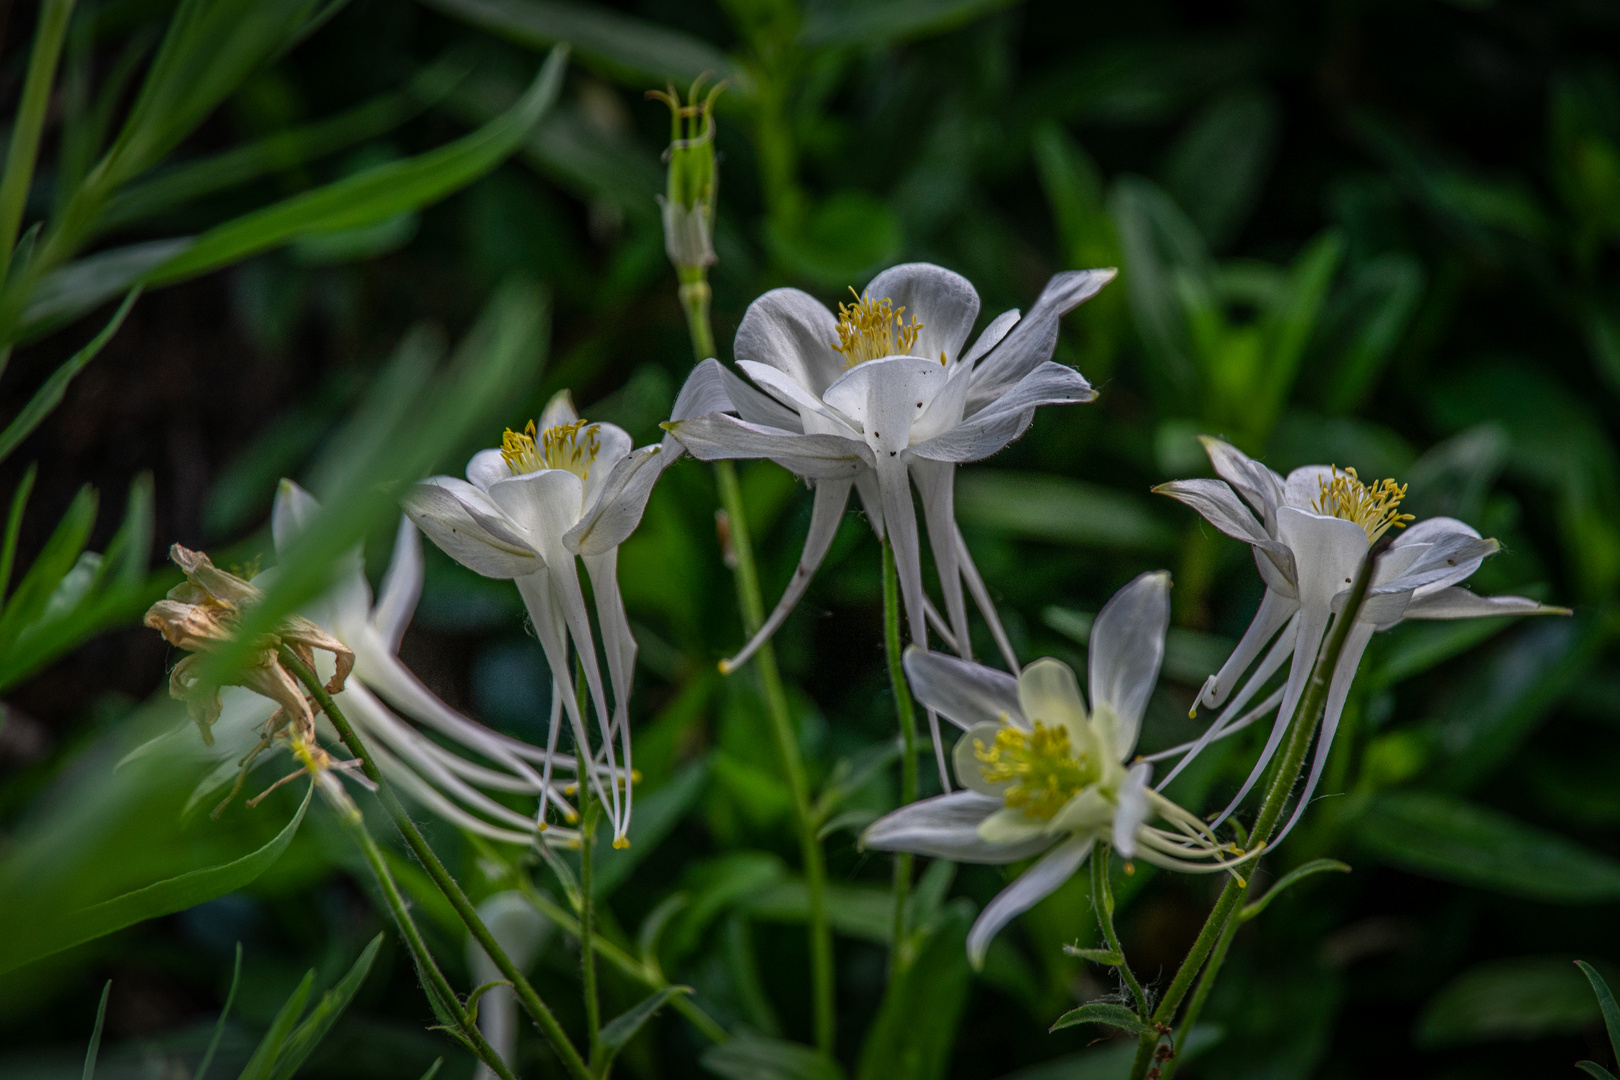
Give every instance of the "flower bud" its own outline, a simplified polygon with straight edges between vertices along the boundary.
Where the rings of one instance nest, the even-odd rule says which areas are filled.
[[[671,143],[663,157],[668,167],[666,193],[658,197],[662,210],[667,255],[684,282],[701,280],[703,270],[717,261],[711,241],[718,190],[718,176],[714,142],[715,138],[714,103],[725,83],[716,84],[700,102],[698,95],[707,76],[699,76],[690,89],[685,105],[671,83],[666,91],[650,91],[647,96],[664,102],[670,108],[672,124]]]

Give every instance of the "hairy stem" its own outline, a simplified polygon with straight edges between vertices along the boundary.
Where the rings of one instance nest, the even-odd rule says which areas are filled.
[[[343,823],[363,853],[405,942],[411,952],[430,994],[436,996],[441,1009],[452,1010],[458,1033],[470,1046],[476,1056],[504,1080],[515,1080],[510,1068],[488,1042],[440,970],[420,933],[375,841],[369,833],[360,814],[356,811],[350,814],[340,814]]]
[[[1146,1017],[1150,1011],[1150,1004],[1146,991],[1124,959],[1124,952],[1115,928],[1113,918],[1114,904],[1108,875],[1110,850],[1107,845],[1098,843],[1091,856],[1091,883],[1093,903],[1107,946],[1122,959],[1117,969],[1136,1001],[1139,1015]]]
[[[794,808],[809,901],[809,941],[811,957],[813,1017],[816,1047],[829,1056],[834,1049],[835,1025],[832,940],[826,912],[826,888],[824,859],[793,722],[770,641],[759,646],[753,659],[766,709],[784,768]],[[715,463],[721,502],[728,521],[737,589],[745,627],[750,635],[758,631],[764,620],[763,604],[737,474],[730,460]]]
[[[448,900],[473,937],[493,961],[503,977],[512,984],[518,1000],[552,1046],[568,1073],[577,1080],[593,1080],[592,1074],[555,1017],[520,970],[504,952],[458,884],[432,850],[378,769],[359,737],[314,672],[290,649],[283,644],[278,651],[281,664],[296,676],[326,714],[352,756],[361,763],[363,772],[377,787],[377,796],[416,857]]]
[[[914,707],[904,675],[900,626],[900,608],[897,569],[892,546],[885,537],[882,544],[885,650],[902,743],[900,805],[906,806],[917,799],[918,770],[916,756],[917,744]],[[891,978],[906,964],[907,907],[915,857],[909,852],[896,853],[893,874],[894,907],[889,969]]]
[[[1251,875],[1285,808],[1290,793],[1297,784],[1314,732],[1324,707],[1332,675],[1366,593],[1379,549],[1374,550],[1364,559],[1349,592],[1345,606],[1335,618],[1326,644],[1319,653],[1309,683],[1290,721],[1283,752],[1249,836],[1256,861],[1249,868]],[[1228,881],[1194,943],[1151,1019],[1155,1024],[1168,1025],[1199,972],[1226,931],[1228,921],[1235,919],[1240,899],[1246,894],[1247,880],[1234,874]],[[1130,1076],[1131,1080],[1142,1080],[1149,1068],[1160,1036],[1143,1035]],[[1218,961],[1212,961],[1208,976],[1211,987],[1226,953],[1222,950]],[[1184,1044],[1187,1032],[1183,1031],[1177,1041]]]

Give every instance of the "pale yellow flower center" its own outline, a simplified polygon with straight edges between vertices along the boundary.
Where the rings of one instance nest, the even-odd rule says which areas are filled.
[[[1319,480],[1320,492],[1311,507],[1319,513],[1349,521],[1362,527],[1367,534],[1369,544],[1375,541],[1391,527],[1403,528],[1416,516],[1397,512],[1408,488],[1389,479],[1367,484],[1360,480],[1354,467],[1339,471],[1334,466],[1331,479]]]
[[[893,309],[889,298],[875,299],[860,296],[851,288],[856,303],[840,304],[837,330],[840,341],[829,344],[843,356],[846,370],[871,359],[909,353],[923,326],[915,315],[908,326],[904,321],[905,308]]]
[[[503,435],[501,451],[504,460],[515,476],[544,469],[562,469],[572,472],[584,482],[600,449],[597,424],[588,425],[583,419],[570,423],[552,426],[540,432],[537,445],[535,422],[530,421],[522,433],[507,429]]]
[[[1032,731],[1026,732],[1010,725],[1002,727],[991,746],[986,747],[982,740],[974,740],[974,756],[980,763],[980,773],[989,784],[1008,784],[1003,794],[1006,807],[1020,809],[1031,819],[1050,820],[1073,796],[1100,779],[1100,770],[1085,750],[1075,752],[1065,728],[1035,721]]]

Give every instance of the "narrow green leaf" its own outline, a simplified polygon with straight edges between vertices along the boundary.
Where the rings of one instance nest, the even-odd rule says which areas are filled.
[[[108,979],[101,996],[93,1029],[82,1072],[83,1080],[93,1080],[96,1066],[104,1023],[107,1003],[112,983]]]
[[[87,485],[80,489],[70,506],[23,578],[0,620],[0,684],[7,682],[14,662],[14,646],[25,630],[40,617],[58,585],[74,566],[83,552],[95,520],[98,501],[95,491]]]
[[[95,357],[119,329],[141,292],[140,286],[130,290],[123,302],[103,329],[89,342],[59,366],[12,421],[0,433],[0,460],[4,460],[61,402],[70,383]]]
[[[366,977],[385,936],[379,932],[369,943],[343,978],[323,995],[310,1014],[290,1035],[276,1058],[271,1080],[290,1080],[348,1006]]]
[[[3,546],[0,550],[0,612],[3,612],[3,601],[9,586],[24,514],[27,502],[37,475],[37,463],[30,463],[14,493],[7,520]]]
[[[701,1055],[700,1062],[705,1069],[727,1080],[845,1080],[845,1073],[835,1061],[807,1046],[782,1040],[743,1036],[709,1048]]]
[[[4,280],[34,177],[38,150],[48,111],[58,66],[75,0],[47,0],[41,5],[21,99],[17,107],[3,173],[0,177],[0,280]]]
[[[1614,1074],[1597,1063],[1588,1060],[1584,1060],[1576,1063],[1576,1067],[1598,1080],[1616,1080]]]
[[[1054,1022],[1049,1030],[1054,1031],[1084,1023],[1096,1023],[1114,1027],[1138,1036],[1156,1034],[1157,1029],[1144,1022],[1130,1009],[1122,1005],[1094,1001],[1065,1013]]]
[[[441,1057],[436,1060],[422,1076],[420,1080],[433,1080],[443,1065],[444,1059]]]
[[[190,1080],[206,1080],[206,1076],[220,1044],[225,1028],[240,982],[242,966],[242,946],[239,940],[236,945],[232,979],[221,1013],[215,1025],[214,1031],[203,1057],[198,1064]]]
[[[0,957],[0,971],[4,971],[151,918],[180,911],[244,887],[270,867],[288,847],[301,824],[313,793],[313,783],[296,813],[284,828],[264,846],[234,861],[183,874],[86,908],[73,917],[51,927],[51,932],[31,938],[14,953]]]
[[[717,79],[729,79],[732,95],[748,94],[747,75],[722,52],[698,38],[603,7],[538,0],[425,0],[427,6],[521,45],[539,49],[566,42],[579,51],[582,57],[638,88],[673,80],[683,87],[704,72]]]
[[[1419,1045],[1436,1049],[1505,1040],[1521,1040],[1577,1033],[1593,1022],[1601,1011],[1587,984],[1564,956],[1530,956],[1486,961],[1470,967],[1448,983],[1426,1005],[1413,1033]]]
[[[1127,550],[1166,551],[1175,545],[1175,533],[1150,507],[1145,499],[1087,483],[1049,475],[986,470],[964,472],[958,482],[956,505],[962,525],[1005,535],[1082,546]]]
[[[638,933],[638,953],[643,964],[659,971],[658,953],[659,945],[664,932],[672,919],[690,903],[691,899],[687,893],[678,891],[666,897],[646,916]]]
[[[1615,1055],[1617,1062],[1620,1062],[1620,1008],[1606,981],[1591,965],[1584,961],[1576,961],[1577,965],[1590,982],[1592,989],[1596,995],[1610,1040],[1611,1050]]]
[[[1240,921],[1247,921],[1257,916],[1284,890],[1313,875],[1325,872],[1349,873],[1352,869],[1349,865],[1339,861],[1325,858],[1317,858],[1290,871],[1281,878],[1259,899],[1245,906],[1241,911],[1239,917]]]
[[[676,985],[661,988],[601,1028],[600,1039],[606,1061],[611,1061],[635,1036],[648,1021],[672,998],[678,995],[693,993],[688,986]]]
[[[1124,963],[1124,958],[1122,954],[1111,949],[1083,948],[1064,944],[1063,951],[1067,954],[1094,963],[1106,966],[1117,966]]]
[[[955,1036],[973,977],[964,946],[973,915],[970,902],[957,901],[913,949],[902,952],[861,1051],[856,1074],[859,1080],[942,1080],[949,1068]]]
[[[37,281],[26,303],[18,338],[21,343],[35,340],[56,327],[125,292],[155,268],[173,259],[195,242],[194,236],[140,242],[97,253],[47,273]]]
[[[270,1080],[271,1072],[281,1051],[303,1011],[313,986],[315,972],[312,968],[305,975],[278,1012],[254,1053],[240,1075],[238,1080]]]
[[[499,987],[512,987],[512,983],[506,980],[497,980],[483,983],[473,989],[467,996],[463,1004],[466,1011],[475,1022],[477,1018],[477,1006],[482,997],[490,991]]]
[[[800,43],[809,49],[844,44],[872,50],[897,41],[913,40],[951,31],[1017,4],[1020,0],[860,0],[854,3],[819,4],[808,7],[800,35]]]
[[[1498,812],[1443,795],[1420,792],[1390,792],[1373,797],[1356,818],[1353,826],[1357,839],[1370,852],[1390,864],[1426,876],[1551,903],[1580,904],[1609,902],[1620,898],[1620,863],[1557,835],[1523,823]]]
[[[528,92],[507,112],[483,128],[448,145],[410,159],[386,163],[243,216],[209,230],[183,252],[151,273],[146,280],[154,284],[168,284],[195,276],[307,235],[366,226],[437,201],[488,172],[514,152],[556,99],[568,55],[567,46],[555,47]]]

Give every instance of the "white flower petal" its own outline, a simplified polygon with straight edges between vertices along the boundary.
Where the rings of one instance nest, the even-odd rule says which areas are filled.
[[[1298,610],[1298,602],[1267,589],[1254,616],[1240,641],[1218,672],[1211,677],[1202,690],[1199,699],[1201,705],[1212,708],[1219,708],[1238,684],[1242,676],[1262,650]]]
[[[724,414],[711,414],[669,424],[667,429],[694,457],[705,461],[742,458],[763,458],[771,460],[807,479],[847,479],[855,476],[862,465],[872,465],[871,452],[864,441],[827,434],[803,434],[751,424]]]
[[[1009,671],[1016,675],[1021,668],[986,587],[971,556],[959,526],[955,530],[955,539],[960,569],[982,617],[988,624],[993,638]]]
[[[1021,845],[1005,846],[987,844],[979,837],[978,827],[988,817],[1002,808],[1001,800],[972,791],[958,791],[912,803],[884,816],[867,828],[861,839],[861,847],[879,850],[903,851],[960,862],[997,864],[1017,861],[1045,850],[1051,843],[1050,838],[1043,837]]]
[[[996,346],[1019,321],[1021,317],[1020,309],[1009,309],[996,316],[986,327],[975,342],[960,359],[962,365],[972,365]]]
[[[422,589],[424,566],[419,532],[408,516],[402,516],[396,531],[395,543],[389,565],[382,579],[380,595],[370,617],[372,627],[391,652],[397,651],[405,630],[414,614]]]
[[[1322,487],[1331,483],[1336,475],[1343,475],[1343,471],[1328,465],[1308,465],[1291,470],[1284,482],[1284,504],[1298,509],[1312,510],[1321,493]]]
[[[910,356],[895,356],[868,361],[853,367],[828,388],[822,396],[825,403],[863,427],[864,437],[875,458],[894,457],[909,445],[912,426],[923,414],[928,404],[946,383],[950,372],[937,362]]]
[[[1285,499],[1285,485],[1282,477],[1265,465],[1250,458],[1235,447],[1221,439],[1205,436],[1200,439],[1217,474],[1242,496],[1259,517],[1268,534],[1275,531],[1275,510]]]
[[[998,723],[1004,719],[1026,730],[1029,726],[1019,706],[1019,682],[1012,675],[983,665],[911,646],[905,650],[903,665],[913,692],[925,706],[935,709],[965,730],[982,723]]]
[[[739,327],[734,344],[734,356],[740,360],[749,360],[773,366],[815,395],[820,396],[842,371],[842,357],[831,347],[838,339],[836,318],[822,303],[803,291],[792,288],[778,288],[762,295],[749,306]]]
[[[1094,705],[1110,704],[1120,724],[1114,743],[1122,760],[1128,759],[1134,750],[1146,705],[1156,684],[1163,657],[1165,636],[1169,623],[1171,578],[1167,571],[1143,573],[1116,593],[1100,611],[1093,626],[1089,646],[1088,685]]]
[[[1054,658],[1044,656],[1025,667],[1016,680],[1020,710],[1031,724],[1039,722],[1049,726],[1071,727],[1078,721],[1083,723],[1088,713],[1076,676],[1069,666]]]
[[[527,533],[532,542],[538,544],[543,554],[548,554],[545,545],[559,544],[563,535],[569,532],[582,518],[584,483],[572,472],[562,469],[546,469],[497,481],[488,490],[489,499],[501,510],[505,517]]]
[[[619,461],[596,490],[593,498],[587,486],[587,512],[562,538],[564,546],[572,552],[583,555],[597,555],[614,549],[628,538],[639,524],[654,486],[663,471],[678,455],[679,451],[666,452],[663,446],[655,444],[637,450]]]
[[[537,422],[537,427],[542,431],[548,428],[577,422],[580,418],[578,411],[574,405],[570,390],[564,389],[556,392],[548,402]]]
[[[275,550],[279,553],[284,553],[317,515],[320,509],[319,503],[309,492],[290,479],[283,479],[278,486],[272,509],[272,539]]]
[[[1169,482],[1155,487],[1153,491],[1173,498],[1191,507],[1222,532],[1254,547],[1256,559],[1268,586],[1286,595],[1293,593],[1296,570],[1293,555],[1286,544],[1276,539],[1223,480],[1190,479]],[[1265,562],[1270,564],[1270,573],[1266,572]]]
[[[972,660],[971,644],[961,573],[955,541],[954,494],[955,465],[919,460],[910,463],[909,469],[923,507],[929,541],[958,654]]]
[[[629,433],[616,425],[605,422],[591,425],[594,429],[598,448],[596,455],[592,461],[585,481],[584,504],[589,507],[594,500],[597,492],[614,469],[633,451],[633,440]]]
[[[1143,762],[1134,765],[1128,770],[1119,790],[1119,805],[1113,821],[1113,847],[1128,861],[1136,855],[1136,831],[1147,819],[1149,810],[1147,794],[1148,784],[1151,778],[1151,765]]]
[[[749,386],[739,377],[712,358],[703,361],[694,368],[679,392],[671,416],[671,421],[679,421],[713,413],[735,413],[745,421],[795,432],[801,431],[800,421],[796,413]]]
[[[970,962],[976,970],[981,967],[990,942],[1003,927],[1061,886],[1084,863],[1094,843],[1092,837],[1070,839],[1052,850],[991,901],[981,913],[969,932],[966,945]]]
[[[816,416],[827,422],[826,427],[816,428],[806,427],[806,431],[817,430],[853,437],[859,434],[858,430],[826,406],[818,396],[813,394],[788,375],[767,364],[739,359],[738,365],[749,377],[786,407],[796,410],[802,424]]]
[[[1369,548],[1366,531],[1352,522],[1286,506],[1278,510],[1278,536],[1293,554],[1301,606],[1307,610],[1316,607],[1327,610],[1334,596],[1352,582]]]
[[[852,482],[848,480],[829,479],[816,482],[810,526],[798,565],[779,602],[761,628],[737,654],[724,662],[723,669],[730,671],[747,662],[758,648],[773,635],[794,608],[808,586],[837,533],[848,499]]]
[[[940,434],[911,446],[912,453],[918,456],[949,461],[977,460],[997,451],[1022,434],[1029,424],[1035,408],[1046,404],[1082,403],[1094,399],[1095,394],[1089,384],[1078,372],[1064,365],[1049,361],[1038,365],[1001,397],[976,411],[970,409],[962,422]]]
[[[976,755],[981,747],[988,749],[994,745],[997,736],[1005,725],[998,721],[988,721],[974,725],[959,737],[953,749],[952,762],[958,783],[962,786],[983,795],[1001,801],[1006,784],[993,784],[986,780],[981,765]]]
[[[1052,278],[1029,311],[975,367],[973,388],[969,395],[968,410],[970,414],[1000,397],[1042,362],[1050,360],[1056,345],[1059,321],[1062,315],[1093,296],[1118,273],[1112,269],[1062,272]]]
[[[910,324],[914,318],[923,324],[911,351],[913,355],[937,361],[943,358],[953,361],[960,360],[963,346],[978,316],[981,302],[972,284],[962,275],[930,263],[908,263],[886,269],[870,282],[863,293],[868,298],[888,298],[896,312],[904,307],[904,322]]]
[[[481,490],[487,491],[492,484],[500,480],[512,477],[514,473],[506,461],[500,449],[492,448],[479,451],[469,460],[465,472],[468,481]]]
[[[515,578],[534,572],[544,566],[537,551],[505,521],[499,510],[475,486],[449,477],[437,477],[411,488],[402,500],[407,515],[436,544],[459,563],[486,577]]]
[[[1408,606],[1404,614],[1406,619],[1455,619],[1515,615],[1571,614],[1570,609],[1542,604],[1529,598],[1518,596],[1480,596],[1462,587],[1452,587],[1415,597]]]

